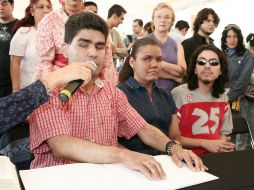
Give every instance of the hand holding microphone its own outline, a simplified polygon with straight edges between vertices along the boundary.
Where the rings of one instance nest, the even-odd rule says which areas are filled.
[[[83,84],[84,80],[80,79],[76,80],[74,80],[70,82],[69,83],[64,90],[61,91],[59,95],[59,99],[63,102],[67,102],[80,86]],[[95,70],[97,66],[96,65],[93,60],[89,60],[88,62],[85,63],[91,64],[95,69],[93,70]]]

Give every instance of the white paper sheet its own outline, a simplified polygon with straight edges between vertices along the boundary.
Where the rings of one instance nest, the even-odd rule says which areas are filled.
[[[219,178],[217,177],[205,172],[193,172],[187,168],[187,165],[180,168],[175,165],[170,157],[166,156],[155,156],[156,159],[162,164],[163,168],[167,175],[167,179],[160,181],[152,181],[145,177],[142,173],[135,171],[129,169],[122,164],[96,164],[80,163],[58,166],[36,169],[19,171],[26,190],[57,190],[55,189],[68,190],[72,189],[79,190],[84,190],[88,189],[97,190],[105,189],[110,190],[139,190],[143,189],[150,190],[164,190],[177,189],[217,179]]]

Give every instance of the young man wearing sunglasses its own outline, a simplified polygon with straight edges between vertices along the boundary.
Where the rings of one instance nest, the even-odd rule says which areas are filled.
[[[178,111],[179,126],[181,133],[183,146],[191,149],[197,154],[201,154],[209,152],[217,153],[218,152],[225,152],[234,151],[235,145],[230,142],[230,138],[226,136],[231,133],[233,127],[232,122],[232,117],[225,88],[228,76],[228,69],[226,59],[223,53],[219,49],[212,45],[202,45],[194,52],[187,72],[187,84],[184,84],[175,88],[172,92]]]

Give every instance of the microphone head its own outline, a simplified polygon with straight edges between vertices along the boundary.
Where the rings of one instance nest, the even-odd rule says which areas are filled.
[[[88,62],[87,60],[87,63],[93,65],[95,68],[96,70],[97,66],[93,60],[89,60]]]
[[[69,97],[65,94],[64,93],[60,93],[59,96],[60,101],[63,102],[68,102],[69,101]]]
[[[95,68],[96,70],[97,66],[93,60],[89,60],[88,62],[87,60],[87,63],[93,65]],[[92,77],[95,77],[95,71],[92,71]]]

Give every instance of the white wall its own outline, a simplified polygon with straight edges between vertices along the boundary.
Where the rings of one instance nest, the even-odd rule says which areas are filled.
[[[195,15],[199,10],[205,7],[209,7],[214,9],[220,17],[221,21],[218,27],[214,33],[211,37],[215,39],[215,44],[220,47],[220,39],[222,31],[225,26],[230,23],[234,23],[240,26],[243,32],[245,38],[250,32],[254,32],[254,25],[252,21],[252,12],[253,6],[251,6],[251,0],[187,0],[177,0],[173,2],[172,7],[175,8],[176,16],[176,21],[181,19],[190,22],[191,20],[191,16]],[[131,28],[132,20],[139,18],[143,19],[144,23],[150,21],[153,8],[160,1],[156,0],[130,0],[126,1],[122,0],[94,0],[98,5],[99,9],[99,13],[102,17],[106,19],[108,9],[114,4],[120,4],[128,11],[123,24],[119,26],[118,30],[123,34],[132,33]],[[15,0],[14,16],[17,18],[20,18],[24,16],[24,10],[29,3],[29,0]],[[57,9],[61,7],[58,0],[51,0],[53,4],[53,8]],[[189,37],[191,34],[189,31]]]

